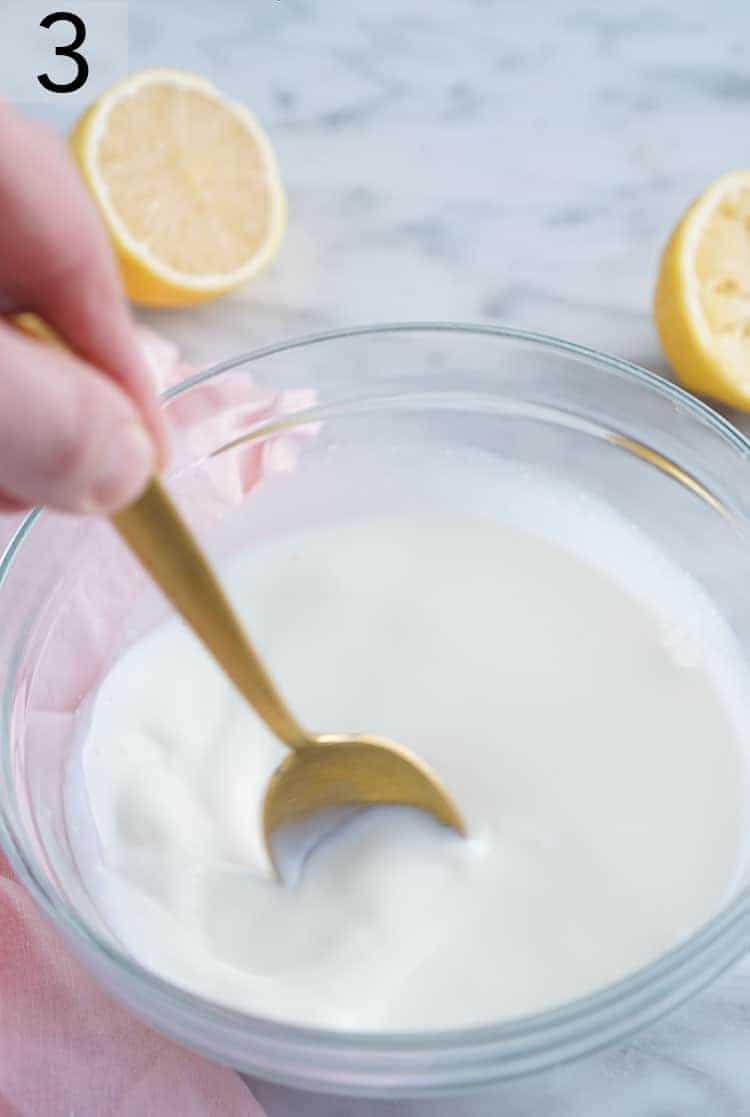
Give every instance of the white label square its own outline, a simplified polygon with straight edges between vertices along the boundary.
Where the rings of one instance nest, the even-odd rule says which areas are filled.
[[[0,72],[0,97],[15,103],[44,102],[84,107],[128,71],[128,0],[0,0],[0,46],[3,62]]]

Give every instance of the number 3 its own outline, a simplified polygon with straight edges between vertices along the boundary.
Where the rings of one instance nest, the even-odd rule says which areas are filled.
[[[47,73],[37,75],[37,79],[46,90],[56,93],[64,93],[75,92],[85,84],[89,75],[89,66],[85,57],[78,52],[78,48],[82,46],[86,38],[86,28],[82,19],[74,13],[59,11],[50,14],[40,21],[40,26],[48,30],[57,22],[69,22],[75,29],[75,36],[71,44],[56,47],[55,51],[56,55],[70,58],[75,61],[77,72],[71,81],[64,83],[59,83],[50,78]]]

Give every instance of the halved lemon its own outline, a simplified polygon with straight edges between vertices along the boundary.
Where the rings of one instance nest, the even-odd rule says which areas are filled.
[[[146,306],[184,306],[214,298],[248,281],[275,255],[286,225],[286,204],[275,157],[266,134],[248,108],[226,99],[211,83],[186,71],[155,69],[132,75],[103,95],[77,123],[69,139],[84,179],[99,206],[121,262],[127,292],[132,300]]]
[[[680,382],[694,393],[707,396],[750,412],[750,171],[742,170],[723,175],[692,204],[675,229],[661,259],[654,306],[656,324],[664,350]]]

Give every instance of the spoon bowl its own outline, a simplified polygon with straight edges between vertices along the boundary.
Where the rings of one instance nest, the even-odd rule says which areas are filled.
[[[315,814],[335,808],[349,806],[400,805],[418,808],[463,836],[466,828],[457,807],[435,774],[412,753],[398,744],[377,736],[327,734],[310,738],[305,745],[296,747],[274,772],[265,795],[263,809],[263,831],[266,847],[277,874],[281,875],[275,852],[274,836],[283,828],[305,821]]]

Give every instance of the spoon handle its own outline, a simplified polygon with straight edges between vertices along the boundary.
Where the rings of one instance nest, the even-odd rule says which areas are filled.
[[[109,517],[120,535],[161,589],[273,733],[292,749],[303,748],[309,737],[292,716],[276,689],[264,665],[252,646],[210,565],[181,514],[158,478],[153,478],[138,501]]]
[[[130,549],[271,731],[291,749],[302,749],[311,739],[290,713],[244,631],[217,578],[187,524],[158,478],[154,477],[138,500],[109,518]],[[8,319],[13,326],[43,342],[64,346],[62,339],[34,314],[21,314]]]

